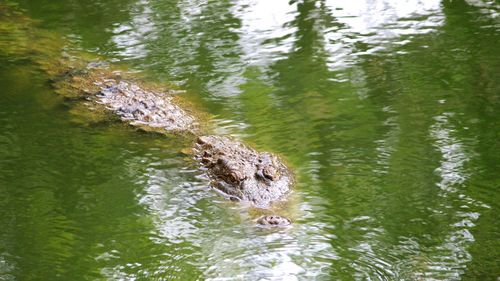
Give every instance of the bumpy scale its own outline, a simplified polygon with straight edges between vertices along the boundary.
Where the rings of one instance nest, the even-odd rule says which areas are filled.
[[[272,201],[277,201],[284,197],[289,191],[289,187],[292,182],[292,177],[288,169],[280,160],[277,156],[266,152],[259,152],[246,146],[239,142],[226,137],[214,136],[203,136],[198,138],[195,148],[195,153],[197,158],[207,170],[207,172],[211,178],[213,187],[228,195],[231,199],[251,202],[258,207],[266,208]]]

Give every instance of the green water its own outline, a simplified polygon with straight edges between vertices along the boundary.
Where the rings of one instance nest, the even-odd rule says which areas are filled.
[[[225,200],[207,187],[207,182],[181,152],[182,140],[140,133],[116,124],[84,125],[70,113],[71,103],[56,96],[43,73],[24,58],[0,56],[0,280],[440,280],[497,280],[500,276],[500,135],[500,10],[498,2],[464,1],[314,1],[208,1],[138,0],[88,1],[11,0],[30,17],[40,21],[39,28],[61,34],[77,48],[101,55],[112,61],[125,64],[155,81],[174,82],[213,116],[219,133],[231,135],[283,156],[295,171],[298,180],[286,208],[295,225],[286,230],[265,230],[255,227],[246,208]]]

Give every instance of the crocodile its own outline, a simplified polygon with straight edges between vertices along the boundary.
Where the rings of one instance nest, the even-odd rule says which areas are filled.
[[[197,137],[192,149],[194,158],[210,179],[210,185],[232,201],[243,201],[251,204],[258,208],[269,208],[272,203],[282,200],[290,191],[293,180],[292,172],[277,155],[267,152],[260,152],[239,141],[225,136],[203,135]],[[145,126],[157,131],[188,133],[195,136],[201,132],[196,117],[176,104],[172,96],[165,92],[147,90],[132,82],[124,80],[107,78],[93,83],[100,88],[95,95],[97,103],[105,105],[107,109],[117,114],[124,121],[133,126]],[[285,227],[291,224],[290,219],[276,215],[267,215],[256,219],[257,225],[269,227]]]
[[[291,171],[278,156],[268,152],[260,152],[239,141],[225,136],[203,135],[197,137],[192,147],[193,157],[210,179],[210,185],[232,201],[240,201],[247,202],[258,208],[267,209],[274,202],[282,200],[290,191],[293,180]],[[148,127],[155,131],[186,133],[196,136],[202,131],[198,126],[197,118],[176,104],[172,96],[164,92],[147,90],[132,82],[124,80],[107,78],[94,83],[99,88],[95,96],[97,103],[105,105],[107,109],[117,114],[124,121],[133,126]],[[267,215],[256,219],[257,225],[269,227],[283,227],[292,224],[289,219],[276,215]]]
[[[57,35],[34,28],[31,20],[9,6],[0,3],[0,32],[10,40],[18,40],[23,49],[18,50],[10,47],[17,44],[4,44],[0,42],[0,52],[9,56],[28,57],[47,74],[55,92],[66,98],[85,101],[89,109],[112,113],[122,121],[136,128],[166,134],[179,134],[192,141],[192,158],[197,162],[199,167],[210,179],[210,185],[229,199],[235,201],[247,202],[257,208],[266,210],[267,214],[256,219],[257,225],[265,227],[285,227],[291,224],[291,219],[269,213],[273,203],[283,200],[289,192],[294,180],[292,172],[277,155],[267,152],[260,152],[233,138],[209,134],[201,125],[200,113],[186,105],[170,90],[161,90],[151,85],[143,84],[127,76],[116,68],[112,67],[101,58],[81,51],[75,54],[70,54],[57,39]],[[16,34],[8,36],[14,30]]]

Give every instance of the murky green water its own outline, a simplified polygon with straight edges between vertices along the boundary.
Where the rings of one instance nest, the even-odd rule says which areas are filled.
[[[296,280],[497,280],[500,276],[500,144],[500,13],[498,2],[464,1],[279,1],[207,1],[139,0],[89,1],[9,0],[18,3],[28,16],[41,20],[40,27],[63,35],[77,47],[129,65],[154,80],[175,82],[215,117],[220,133],[234,135],[261,148],[281,154],[295,168],[298,180],[287,208],[295,223],[292,229],[273,231],[256,228],[245,208],[227,201],[206,187],[208,183],[180,152],[184,145],[177,139],[139,133],[116,124],[83,125],[69,112],[70,104],[54,95],[45,75],[23,58],[0,56],[0,280]]]

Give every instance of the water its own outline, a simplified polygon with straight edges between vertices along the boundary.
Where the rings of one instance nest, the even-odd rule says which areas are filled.
[[[0,57],[0,280],[171,280],[495,280],[500,277],[499,171],[500,57],[500,22],[498,2],[490,1],[313,1],[183,1],[163,0],[85,1],[8,1],[16,3],[31,17],[40,21],[40,28],[63,35],[78,48],[126,65],[155,81],[172,82],[187,90],[186,95],[215,117],[219,133],[233,135],[263,149],[281,154],[295,170],[298,181],[284,211],[294,220],[294,227],[286,230],[264,230],[255,227],[248,209],[227,201],[206,187],[208,183],[180,151],[185,146],[179,139],[139,133],[115,123],[87,125],[71,114],[71,103],[54,95],[45,75],[20,57]]]

